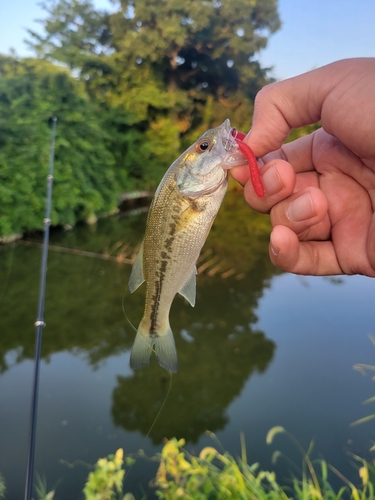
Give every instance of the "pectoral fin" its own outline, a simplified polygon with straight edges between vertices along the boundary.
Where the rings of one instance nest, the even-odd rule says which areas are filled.
[[[190,226],[192,222],[199,214],[199,210],[197,210],[190,205],[181,213],[181,214],[177,223],[176,230],[176,232],[179,232]]]
[[[144,282],[143,263],[143,241],[138,253],[135,259],[132,269],[128,284],[131,294]]]
[[[193,272],[191,275],[179,292],[191,305],[193,307],[195,306],[196,294],[196,277],[197,271],[195,266]]]

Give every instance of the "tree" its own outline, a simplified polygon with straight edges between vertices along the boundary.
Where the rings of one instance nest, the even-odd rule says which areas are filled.
[[[239,128],[247,128],[252,114],[252,101],[257,90],[268,81],[267,73],[256,60],[256,53],[267,44],[267,36],[280,27],[276,0],[122,0],[114,13],[95,10],[90,0],[47,0],[43,5],[48,17],[41,21],[44,31],[41,35],[30,30],[31,44],[40,59],[18,60],[14,57],[0,57],[0,128],[3,132],[0,145],[0,167],[2,206],[0,217],[0,236],[37,228],[42,224],[44,180],[49,148],[48,120],[55,114],[59,120],[56,148],[56,174],[54,223],[72,224],[81,219],[93,219],[97,215],[115,208],[119,192],[128,189],[154,187],[166,169],[182,150],[206,130],[228,118]]]
[[[91,218],[116,208],[120,188],[116,179],[114,158],[105,145],[109,138],[102,124],[98,108],[88,100],[83,83],[75,80],[67,70],[42,60],[32,59],[18,60],[0,55],[0,236],[41,228],[43,224],[45,192],[50,143],[49,121],[53,115],[58,118],[56,149],[54,196],[52,219],[53,224],[73,224],[78,220]]]
[[[164,169],[181,148],[180,138],[188,132],[187,141],[228,116],[239,128],[248,126],[252,108],[252,101],[259,88],[268,82],[267,72],[261,68],[255,56],[267,43],[267,37],[280,27],[277,9],[277,0],[124,0],[118,3],[118,11],[110,14],[96,11],[89,0],[56,0],[43,4],[49,15],[42,23],[45,33],[41,35],[30,32],[34,41],[29,42],[37,52],[47,58],[67,64],[84,81],[89,94],[99,101],[101,105],[124,109],[132,114],[134,120],[120,131],[126,134],[130,126],[146,134],[147,141],[158,146],[158,152],[151,148],[149,158],[157,165],[162,161]],[[166,135],[165,126],[170,131]]]
[[[38,21],[43,25],[45,32],[44,36],[32,30],[27,30],[35,42],[27,42],[35,51],[39,58],[50,58],[65,63],[71,68],[77,69],[82,67],[88,59],[97,60],[99,55],[108,53],[110,34],[108,30],[108,14],[99,11],[95,11],[90,0],[51,0],[42,3],[41,5],[48,15],[46,19]]]
[[[162,67],[165,81],[169,90],[176,88],[198,92],[202,90],[207,94],[226,97],[231,91],[239,89],[254,80],[256,74],[253,69],[259,66],[251,60],[255,54],[267,44],[266,34],[273,32],[280,27],[275,0],[225,0],[221,2],[217,0],[207,1],[189,0],[122,0],[120,11],[109,18],[112,34],[112,45],[116,53],[120,54],[128,62],[132,60],[141,64],[145,62]],[[251,95],[252,90],[246,88],[242,90]]]

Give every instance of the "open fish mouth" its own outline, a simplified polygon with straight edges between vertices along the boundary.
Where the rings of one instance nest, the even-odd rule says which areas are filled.
[[[243,165],[246,161],[244,156],[241,152],[238,147],[237,140],[236,141],[238,132],[235,128],[231,126],[229,119],[226,119],[223,123],[220,128],[220,137],[221,141],[218,141],[218,145],[222,147],[223,156],[223,160],[221,166],[224,170],[228,170],[236,166]]]
[[[225,151],[230,152],[235,145],[236,147],[236,138],[235,133],[233,133],[236,129],[232,127],[231,128],[230,120],[226,119],[221,126],[221,133],[222,137],[221,138],[223,146],[225,150]]]
[[[221,166],[225,170],[230,169],[235,166],[243,164],[245,159],[248,164],[250,172],[250,176],[254,191],[261,198],[265,196],[265,192],[262,180],[259,171],[257,160],[253,152],[244,140],[247,135],[242,132],[238,131],[234,128],[230,128],[230,123],[228,119],[222,124],[223,131],[225,135],[223,139],[223,145],[224,149],[227,153],[224,156],[224,160]],[[229,128],[229,139],[227,136]]]

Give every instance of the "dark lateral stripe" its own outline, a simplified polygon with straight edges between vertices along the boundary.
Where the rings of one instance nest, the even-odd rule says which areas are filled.
[[[160,302],[163,285],[165,278],[167,270],[168,262],[171,258],[168,254],[172,253],[172,246],[175,238],[176,228],[179,217],[173,216],[173,222],[170,223],[169,228],[169,234],[167,238],[164,243],[164,249],[161,253],[161,258],[164,259],[160,261],[160,266],[157,272],[156,271],[157,278],[154,283],[155,292],[151,299],[150,331],[150,335],[154,335],[157,334],[157,321]]]

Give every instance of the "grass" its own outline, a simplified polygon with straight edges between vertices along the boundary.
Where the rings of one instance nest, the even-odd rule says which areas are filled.
[[[221,453],[214,447],[205,447],[198,456],[193,456],[184,450],[185,441],[174,439],[167,441],[158,457],[159,465],[153,484],[157,497],[161,500],[187,499],[192,500],[337,500],[345,499],[362,500],[375,500],[374,488],[375,482],[375,466],[352,454],[352,457],[358,462],[359,470],[358,482],[361,486],[356,486],[323,460],[313,462],[311,456],[313,444],[306,452],[295,438],[282,427],[274,427],[269,431],[266,441],[270,445],[278,435],[282,434],[291,440],[301,453],[302,465],[301,477],[292,478],[291,486],[283,487],[277,482],[275,472],[260,470],[259,464],[248,465],[244,437],[241,435],[241,457],[236,459],[227,452]],[[85,500],[134,500],[134,496],[128,492],[124,497],[123,486],[124,470],[123,450],[119,449],[116,454],[99,460],[96,465],[94,471],[90,473],[84,490]],[[334,491],[328,480],[329,471],[342,479],[343,485],[338,491]],[[281,456],[281,452],[274,452],[274,460]],[[132,464],[132,459],[126,459],[128,465]]]
[[[375,366],[366,364],[359,363],[359,364],[354,365],[354,369],[358,371],[364,375],[369,371],[375,371]],[[375,419],[375,414],[371,414],[352,423],[351,426],[355,426],[369,421]],[[370,404],[374,402],[375,402],[375,396],[373,396],[364,401],[363,404]],[[371,341],[375,346],[375,337],[371,335],[368,335]],[[375,451],[375,444],[371,449],[371,451]]]
[[[277,435],[285,435],[300,452],[302,463],[300,476],[291,478],[289,487],[282,486],[278,483],[274,472],[262,470],[257,463],[251,465],[247,463],[245,440],[241,434],[241,457],[236,459],[227,452],[221,453],[213,446],[205,447],[197,457],[184,450],[185,441],[174,438],[166,442],[160,454],[155,458],[159,464],[153,483],[157,497],[161,500],[176,500],[180,499],[195,500],[361,500],[375,500],[375,461],[369,462],[353,454],[349,455],[358,464],[358,486],[354,485],[336,469],[322,460],[313,461],[311,457],[313,448],[313,441],[306,452],[293,435],[280,426],[276,426],[269,431],[266,438],[267,444],[272,444]],[[85,500],[136,500],[131,493],[124,493],[125,465],[131,467],[135,460],[124,456],[122,449],[118,449],[115,454],[98,460],[88,477],[83,492]],[[35,487],[37,500],[54,500],[55,491],[47,492],[46,480],[37,476]],[[329,481],[329,472],[334,474],[343,482],[338,492],[334,490]],[[375,365],[356,364],[354,368],[364,374],[368,371],[375,371]],[[367,422],[375,418],[375,413],[352,423],[353,426]],[[5,483],[0,474],[0,499],[5,498]],[[277,461],[283,454],[276,450],[273,454],[273,462]],[[363,403],[375,403],[375,395]],[[375,337],[370,336],[371,340],[375,346]],[[370,450],[375,451],[375,444]],[[147,500],[145,496],[141,500]]]
[[[267,434],[267,443],[271,444],[278,434],[285,434],[295,445],[302,454],[302,474],[300,478],[293,478],[291,487],[283,487],[278,483],[274,472],[260,470],[258,464],[248,465],[246,457],[246,450],[243,436],[241,458],[236,460],[228,453],[222,454],[212,447],[204,448],[198,457],[192,456],[183,451],[184,441],[174,439],[168,442],[164,447],[161,454],[160,463],[155,482],[156,491],[159,498],[163,500],[173,500],[178,498],[200,500],[217,500],[221,499],[246,500],[339,500],[345,498],[356,500],[375,500],[373,484],[370,480],[370,473],[374,470],[368,463],[356,457],[362,463],[359,472],[359,479],[362,485],[359,489],[323,460],[318,461],[314,466],[310,456],[314,446],[310,446],[308,451],[304,451],[296,439],[282,427],[275,427]],[[328,482],[328,470],[339,476],[344,484],[336,493]],[[274,452],[274,460],[280,456],[280,452]]]
[[[5,490],[6,492],[5,483],[3,477],[0,474],[0,499],[5,498]]]
[[[227,452],[220,453],[213,445],[203,448],[197,457],[184,450],[185,441],[174,438],[166,442],[160,454],[156,458],[160,464],[152,484],[155,489],[156,495],[160,500],[176,500],[180,499],[195,500],[359,500],[375,500],[375,465],[352,454],[351,456],[358,464],[358,486],[356,486],[323,460],[312,461],[313,442],[306,452],[294,437],[282,427],[276,426],[269,431],[266,440],[267,444],[271,444],[277,436],[282,434],[292,441],[301,454],[302,465],[300,477],[291,478],[289,487],[279,485],[274,472],[262,470],[257,463],[251,465],[247,463],[245,440],[241,434],[241,457],[236,459]],[[118,449],[114,455],[99,459],[88,476],[83,492],[85,500],[136,500],[131,493],[124,493],[124,479],[126,472],[124,466],[132,466],[134,459],[123,456],[123,449]],[[46,480],[38,477],[35,486],[36,500],[54,500],[55,491],[47,491]],[[331,486],[328,477],[330,471],[342,480],[343,486],[336,492]],[[5,498],[5,484],[0,475],[0,499]],[[279,459],[282,454],[277,450],[273,455],[273,461]],[[140,500],[147,500],[146,495]]]

